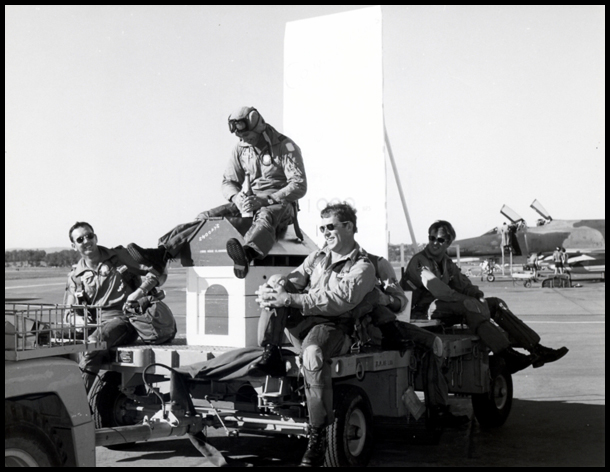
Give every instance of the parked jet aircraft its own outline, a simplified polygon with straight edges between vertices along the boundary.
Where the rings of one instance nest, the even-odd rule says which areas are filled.
[[[544,218],[537,220],[537,225],[533,227],[527,226],[524,220],[515,212],[504,204],[500,212],[511,221],[509,228],[511,234],[510,245],[515,256],[526,256],[531,253],[550,254],[558,247],[565,247],[571,258],[587,254],[596,261],[602,260],[605,272],[605,219],[595,220],[554,220],[536,199],[530,206]],[[502,237],[497,227],[480,236],[455,241],[448,250],[449,256],[454,257],[458,254],[455,247],[459,245],[460,257],[478,257],[501,256]],[[600,265],[589,261],[588,265]],[[575,259],[574,262],[584,262]]]

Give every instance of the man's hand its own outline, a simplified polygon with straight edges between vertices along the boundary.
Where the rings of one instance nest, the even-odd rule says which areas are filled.
[[[244,207],[244,205],[246,197],[243,192],[240,191],[232,197],[231,202],[237,206],[237,207],[242,213],[246,211]]]
[[[484,293],[480,290],[479,290],[473,294],[473,297],[477,299],[483,303],[485,303]]]
[[[243,209],[247,212],[252,212],[254,213],[267,204],[267,200],[265,198],[254,195],[250,195],[245,197],[243,203]]]
[[[390,305],[391,301],[390,296],[380,290],[376,290],[377,293],[378,291],[378,302],[377,302],[379,305],[386,306]]]
[[[136,312],[140,307],[138,300],[144,296],[144,292],[139,288],[138,288],[128,296],[126,301],[123,307],[123,311],[126,312],[133,311],[135,308]]]
[[[127,297],[127,302],[130,303],[136,302],[145,295],[144,291],[139,288],[135,290]]]
[[[258,291],[254,292],[259,296],[255,301],[259,303],[260,307],[266,309],[286,306],[286,301],[289,299],[290,295],[285,289],[283,285],[276,285],[273,287],[267,283],[267,284],[260,286]]]

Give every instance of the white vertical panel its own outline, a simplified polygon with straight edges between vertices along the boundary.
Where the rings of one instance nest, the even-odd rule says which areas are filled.
[[[302,229],[321,246],[323,241],[317,230],[320,210],[330,201],[347,201],[357,208],[359,233],[355,236],[363,248],[372,253],[387,257],[386,171],[385,166],[383,120],[382,32],[380,6],[288,23],[286,27],[284,77],[284,132],[301,147],[308,179],[308,194],[300,201],[301,209],[299,219]]]

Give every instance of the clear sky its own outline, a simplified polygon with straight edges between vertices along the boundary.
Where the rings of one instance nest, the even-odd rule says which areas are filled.
[[[77,220],[90,222],[106,247],[134,241],[149,247],[175,224],[191,220],[201,211],[223,203],[220,191],[221,175],[235,140],[225,124],[229,113],[240,105],[255,105],[269,123],[282,130],[283,56],[285,22],[356,9],[360,6],[5,6],[5,249],[69,246],[67,230]],[[538,216],[529,206],[537,198],[556,219],[605,218],[605,6],[383,6],[384,105],[386,124],[418,242],[424,241],[429,223],[440,218],[452,221],[460,238],[476,236],[505,221],[499,211],[505,203],[533,224]],[[411,242],[392,175],[388,175],[391,243]],[[355,130],[354,139],[362,139],[367,130]]]

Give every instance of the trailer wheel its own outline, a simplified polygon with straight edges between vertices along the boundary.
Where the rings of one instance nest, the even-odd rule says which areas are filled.
[[[472,403],[475,416],[482,427],[498,427],[503,425],[507,419],[510,413],[512,405],[513,391],[512,377],[503,360],[494,356],[490,356],[490,392],[482,394],[476,394],[472,396]]]
[[[496,277],[492,274],[489,274],[487,277],[487,281],[490,282],[494,282],[495,278]]]
[[[121,374],[118,372],[107,371],[98,375],[92,386],[88,395],[93,418],[96,429],[103,428],[110,428],[120,426],[134,425],[138,423],[142,420],[142,416],[137,411],[125,408],[129,405],[136,403],[120,391],[121,381]],[[133,442],[129,443],[105,446],[110,449],[120,449],[135,444]]]
[[[339,388],[335,394],[335,421],[327,427],[327,447],[324,464],[327,467],[361,467],[367,465],[372,449],[372,412],[367,398],[358,388]]]
[[[64,465],[67,459],[67,454],[62,449],[62,443],[55,431],[44,418],[34,410],[17,403],[5,401],[5,467],[59,467]]]

